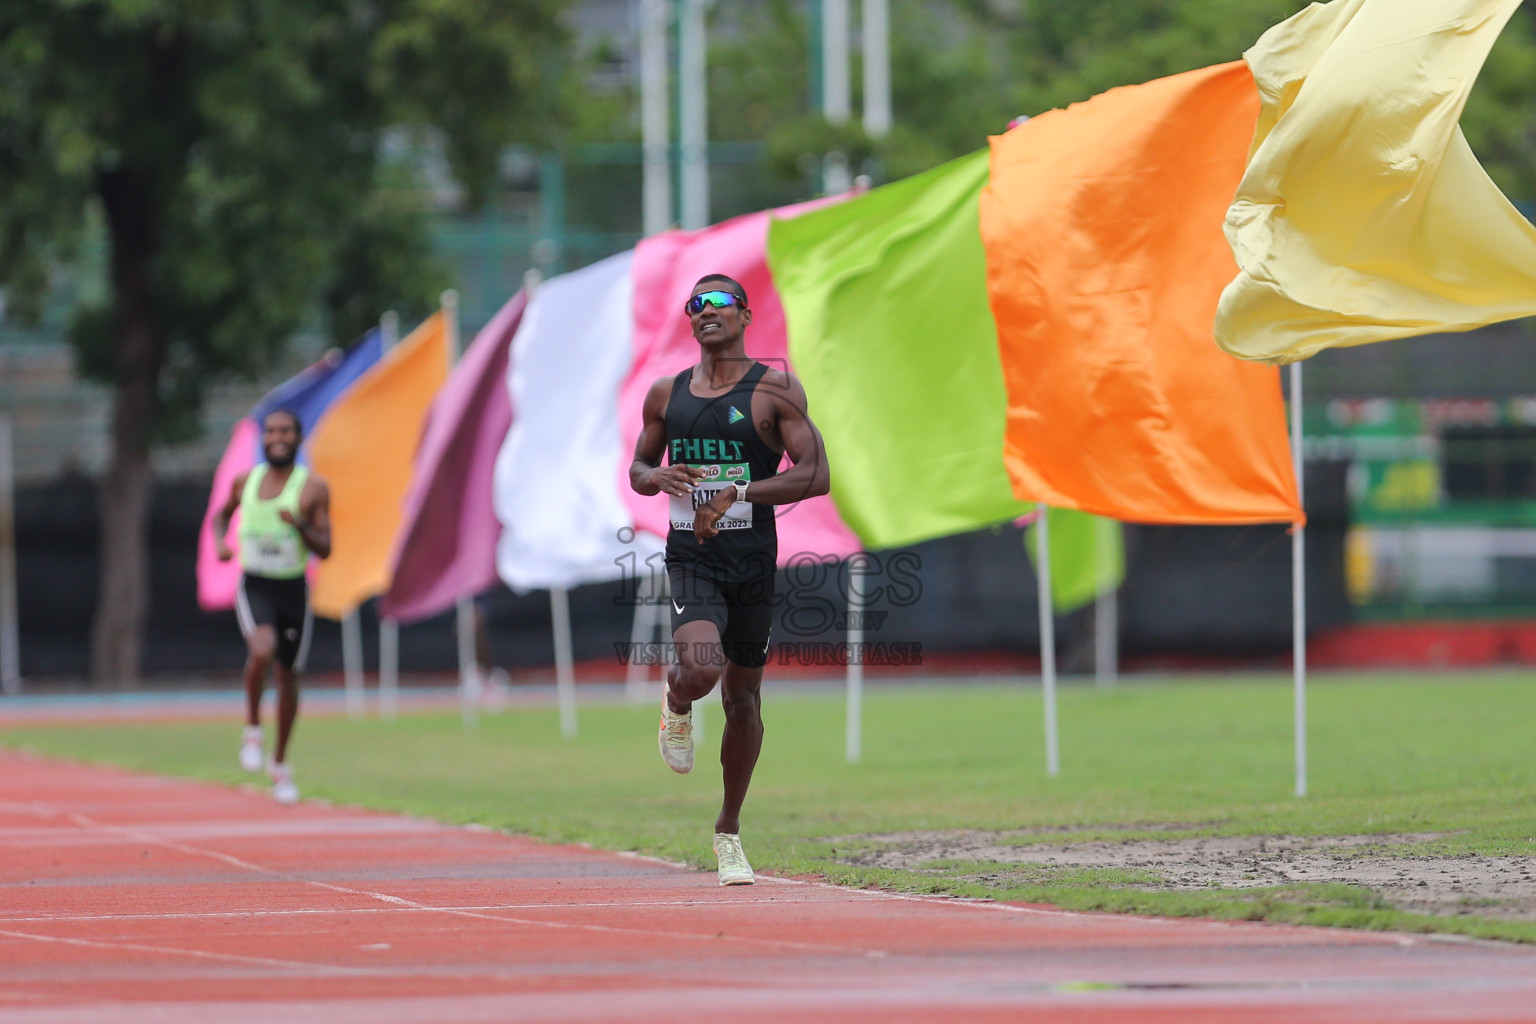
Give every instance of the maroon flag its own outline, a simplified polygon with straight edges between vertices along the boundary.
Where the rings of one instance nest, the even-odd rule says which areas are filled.
[[[495,460],[513,421],[507,381],[511,343],[526,307],[526,295],[519,290],[478,334],[450,375],[431,407],[415,462],[412,480],[404,501],[404,517],[391,558],[392,582],[381,600],[381,615],[406,623],[431,616],[451,608],[460,597],[476,595],[496,582],[496,546],[502,529],[493,509],[492,482]]]

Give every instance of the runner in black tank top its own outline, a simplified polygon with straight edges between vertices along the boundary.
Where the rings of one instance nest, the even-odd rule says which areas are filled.
[[[720,684],[726,723],[721,743],[724,795],[714,842],[721,884],[749,884],[754,878],[739,842],[739,814],[761,746],[760,688],[772,620],[777,543],[775,508],[828,492],[830,478],[822,439],[807,414],[804,390],[793,375],[747,358],[743,333],[752,320],[744,288],[728,276],[709,275],[699,280],[685,308],[702,355],[698,365],[655,382],[645,400],[643,424],[630,473],[632,487],[641,494],[668,493],[671,511],[667,562],[677,663],[670,668],[658,740],[664,761],[676,772],[689,772],[693,766],[692,705]],[[781,473],[777,468],[786,453],[793,465]]]
[[[693,394],[690,383],[698,367],[683,370],[673,380],[665,415],[668,464],[698,466],[706,472],[691,494],[671,498],[671,525],[667,545],[667,561],[723,581],[739,581],[773,573],[777,552],[776,519],[773,506],[736,501],[717,523],[718,535],[703,545],[694,536],[693,520],[699,506],[740,482],[764,481],[776,475],[783,453],[762,439],[751,413],[754,393],[768,366],[748,359],[746,373],[728,391],[705,398]]]

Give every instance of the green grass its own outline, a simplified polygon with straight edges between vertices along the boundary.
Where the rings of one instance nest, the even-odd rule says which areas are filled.
[[[1320,677],[1310,687],[1310,796],[1292,797],[1291,693],[1287,679],[1250,677],[1132,684],[1108,691],[1070,684],[1060,694],[1062,775],[1045,776],[1039,689],[997,684],[875,687],[866,695],[863,761],[851,766],[843,758],[843,710],[840,696],[766,693],[767,740],[742,822],[749,852],[758,868],[857,885],[1049,903],[1072,909],[1273,920],[1380,929],[1441,931],[1536,942],[1536,924],[1497,919],[1497,906],[1436,918],[1395,910],[1367,889],[1337,884],[1191,891],[1161,888],[1147,872],[1047,868],[1031,865],[944,861],[902,871],[843,863],[850,851],[878,846],[868,839],[822,840],[911,830],[1051,828],[1066,834],[999,838],[1007,842],[1273,834],[1450,833],[1412,848],[1416,855],[1536,856],[1536,680],[1526,674]],[[390,723],[318,717],[302,720],[293,753],[305,794],[350,803],[712,866],[708,840],[719,797],[719,773],[704,750],[692,776],[668,773],[656,756],[654,708],[608,705],[582,708],[579,739],[562,741],[553,709],[488,715],[468,734],[455,714],[412,715]],[[235,763],[237,721],[6,727],[0,745],[217,782],[245,782]],[[707,718],[710,749],[718,742],[722,716],[714,703]]]

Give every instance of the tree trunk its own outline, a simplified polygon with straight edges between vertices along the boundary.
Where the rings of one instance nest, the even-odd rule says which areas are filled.
[[[150,494],[150,469],[147,451],[133,453],[124,442],[121,411],[114,418],[114,445],[112,463],[99,493],[101,571],[92,640],[92,678],[99,685],[133,688],[138,685],[142,666],[142,640],[149,599],[149,586],[147,558],[147,512]],[[118,399],[119,410],[126,404],[120,392]]]
[[[111,241],[111,275],[114,330],[117,338],[115,403],[113,412],[111,461],[100,491],[100,543],[101,573],[92,636],[92,679],[99,685],[135,687],[142,669],[142,642],[149,601],[147,518],[151,488],[150,441],[158,406],[158,381],[164,358],[164,344],[155,323],[151,269],[159,248],[160,231],[151,175],[137,174],[132,169],[120,168],[103,175],[99,185]]]

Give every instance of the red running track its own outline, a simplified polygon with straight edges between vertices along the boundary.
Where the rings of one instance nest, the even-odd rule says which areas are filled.
[[[101,1024],[122,1021],[315,1024],[424,1024],[517,1021],[854,1021],[1281,1022],[1536,1021],[1536,948],[1269,925],[1068,914],[1040,908],[891,895],[764,877],[757,886],[721,889],[712,877],[659,862],[317,803],[281,808],[259,793],[0,753],[0,1020],[8,1024]]]

